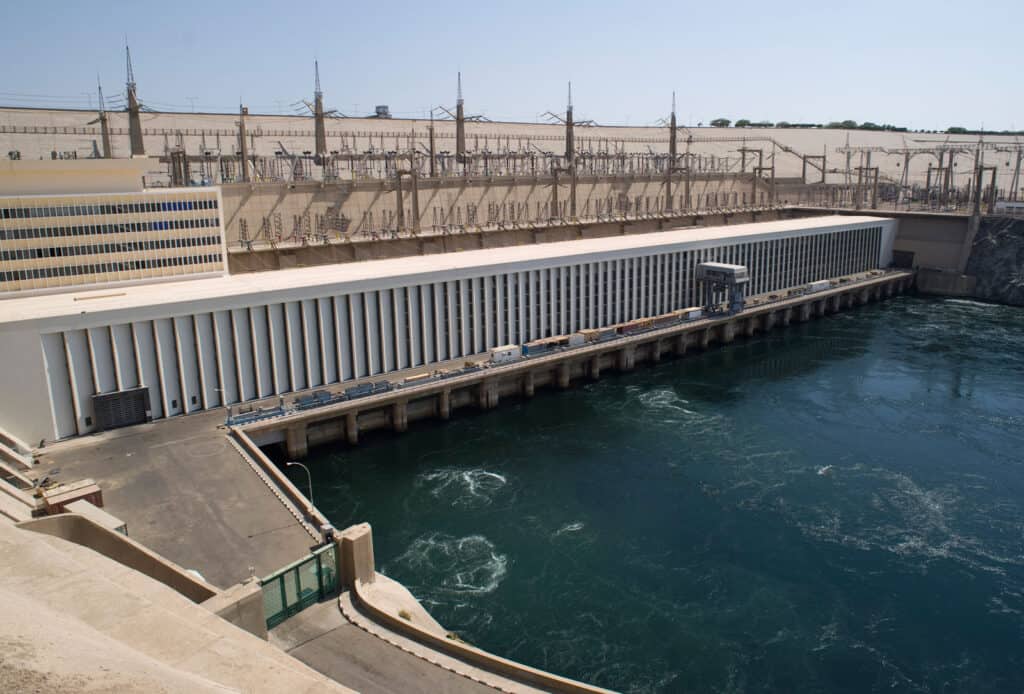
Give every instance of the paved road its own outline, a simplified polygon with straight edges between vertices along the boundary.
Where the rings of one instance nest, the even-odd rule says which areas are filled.
[[[314,541],[269,490],[224,436],[222,411],[160,421],[76,439],[47,446],[34,473],[66,482],[90,476],[102,487],[107,511],[127,522],[130,536],[181,566],[198,570],[208,581],[223,588],[248,578],[250,565],[262,576],[305,555]],[[364,694],[403,692],[482,694],[494,690],[420,659],[356,627],[343,618],[335,598],[310,608],[273,630],[271,642],[326,676]]]
[[[307,665],[336,681],[363,694],[421,693],[440,694],[493,694],[496,690],[441,668],[391,645],[348,622],[341,613],[335,598],[313,606],[286,621],[270,632],[270,641]]]
[[[224,411],[214,411],[116,430],[53,444],[44,449],[37,472],[67,483],[85,477],[94,478],[103,490],[105,509],[127,523],[129,536],[183,567],[197,570],[210,582],[224,589],[249,577],[251,565],[260,577],[303,556],[315,542],[271,492],[230,443],[219,425],[223,423]]]

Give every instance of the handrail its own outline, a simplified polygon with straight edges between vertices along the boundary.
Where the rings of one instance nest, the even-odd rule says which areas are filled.
[[[306,511],[310,519],[316,523],[317,528],[310,529],[308,524],[303,524],[315,539],[320,539],[316,530],[322,526],[331,523],[305,496],[263,452],[248,436],[243,429],[237,426],[229,426],[230,436],[244,451],[252,462],[256,464],[261,472],[270,478],[269,481],[285,496],[287,501]]]

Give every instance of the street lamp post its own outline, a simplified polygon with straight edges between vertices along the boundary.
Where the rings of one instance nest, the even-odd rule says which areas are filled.
[[[298,466],[305,470],[307,476],[310,506],[313,507],[314,505],[313,494],[313,490],[310,471],[309,471],[308,467],[301,463],[292,461],[288,461],[290,462],[286,462],[286,466]]]

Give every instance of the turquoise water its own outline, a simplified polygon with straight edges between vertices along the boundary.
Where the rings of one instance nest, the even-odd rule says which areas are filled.
[[[624,691],[767,692],[1009,692],[1024,685],[1024,311],[963,301],[900,298],[627,374],[612,374],[579,388],[506,403],[490,413],[461,412],[448,423],[421,423],[401,437],[369,436],[361,446],[314,450],[310,458],[318,506],[340,527],[363,520],[373,524],[378,568],[408,586],[441,623],[473,644],[545,669]]]

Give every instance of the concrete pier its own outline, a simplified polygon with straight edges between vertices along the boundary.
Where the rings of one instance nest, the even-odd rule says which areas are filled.
[[[722,344],[726,344],[730,343],[735,339],[736,331],[736,322],[730,322],[721,326],[719,330],[720,340]]]
[[[358,417],[358,412],[347,412],[345,419],[345,431],[346,439],[349,444],[354,445],[358,443],[359,430]]]
[[[308,454],[308,450],[306,430],[305,424],[300,422],[289,426],[286,430],[286,439],[285,441],[287,454],[290,459],[303,458]]]
[[[479,389],[479,405],[480,409],[487,410],[497,407],[499,400],[499,393],[497,381],[488,379],[480,382]]]
[[[636,359],[636,349],[632,345],[621,349],[618,353],[618,369],[621,371],[629,371],[634,368]]]
[[[679,357],[685,356],[689,345],[690,336],[686,333],[678,335],[675,339],[675,354]]]
[[[444,390],[439,393],[437,405],[438,413],[438,417],[443,420],[447,420],[450,418],[451,406],[451,394],[450,390]]]
[[[392,419],[392,427],[396,433],[400,433],[405,432],[408,428],[408,401],[400,401],[393,404]]]
[[[522,388],[522,395],[525,397],[532,397],[534,394],[535,385],[534,384],[534,376],[533,372],[528,372],[523,375]]]
[[[558,388],[565,389],[570,386],[571,374],[571,364],[568,362],[564,362],[558,365]]]

